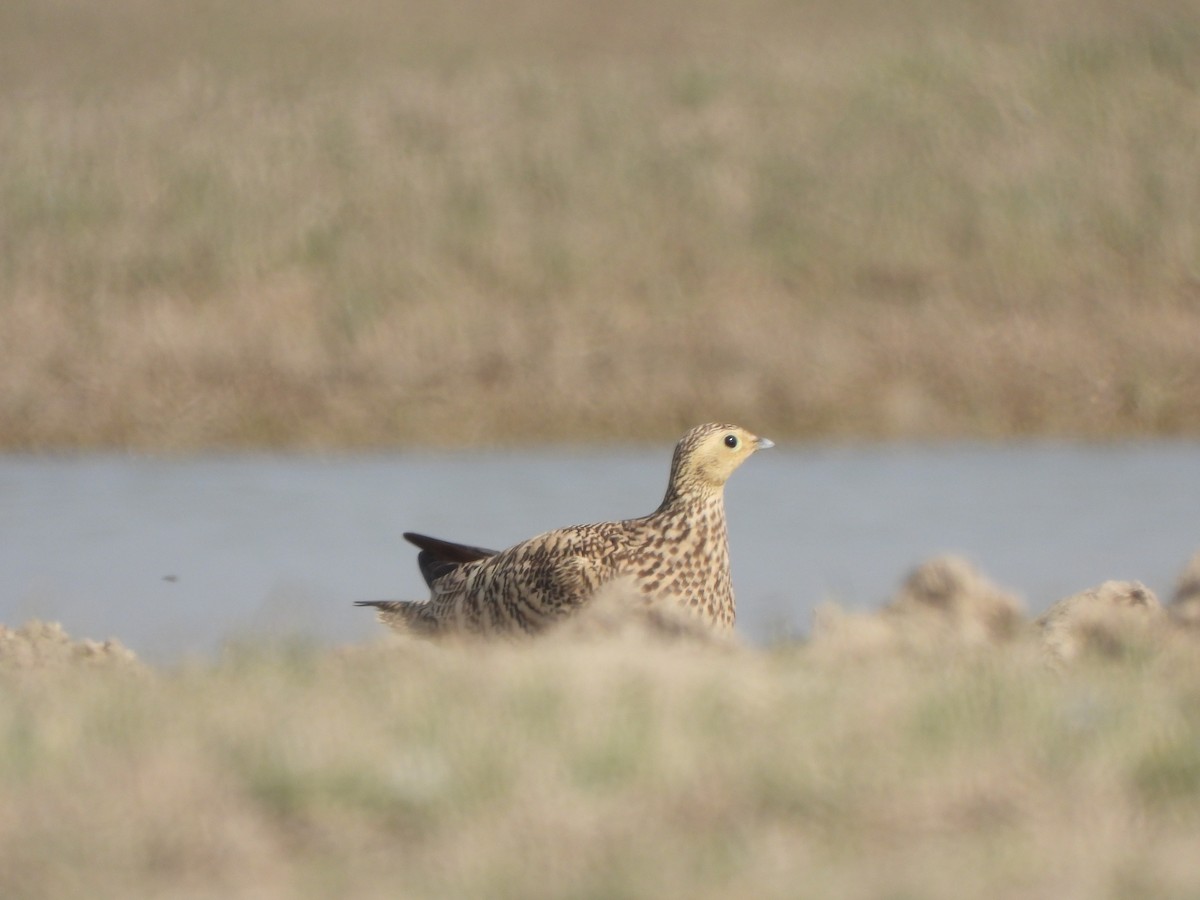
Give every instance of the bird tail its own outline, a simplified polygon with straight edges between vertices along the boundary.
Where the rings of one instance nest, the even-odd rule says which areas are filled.
[[[383,624],[400,633],[409,633],[430,634],[436,631],[436,622],[427,613],[427,601],[355,601],[354,606],[375,608],[378,620]]]
[[[427,585],[432,588],[442,578],[458,569],[461,565],[497,555],[497,551],[468,545],[450,542],[407,531],[403,536],[408,541],[422,550],[418,555],[418,566]]]

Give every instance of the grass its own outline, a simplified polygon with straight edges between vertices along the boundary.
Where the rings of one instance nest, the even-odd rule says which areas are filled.
[[[0,19],[0,440],[7,449],[121,448],[176,451],[223,447],[343,447],[671,437],[697,421],[726,417],[776,435],[935,436],[1194,434],[1200,431],[1200,168],[1200,17],[1193,5],[1162,0],[1136,7],[1102,0],[992,5],[938,0],[902,10],[864,0],[839,4],[650,3],[607,7],[519,2],[489,13],[464,3],[355,1],[336,10],[310,0],[166,8],[136,0],[117,0],[99,17],[87,3],[6,3]]]
[[[1026,645],[839,657],[789,645],[765,651],[636,637],[457,647],[406,641],[328,653],[297,647],[231,649],[220,662],[155,671],[94,652],[73,655],[63,635],[32,631],[27,641],[44,647],[38,664],[13,665],[11,652],[0,653],[0,892],[21,897],[125,896],[790,897],[1193,896],[1200,885],[1194,842],[1200,823],[1200,722],[1195,644],[1169,645],[1160,653],[1081,661],[1052,670]]]

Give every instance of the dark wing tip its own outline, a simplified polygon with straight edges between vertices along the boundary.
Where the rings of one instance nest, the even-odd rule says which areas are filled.
[[[439,561],[453,563],[466,563],[496,555],[499,551],[446,541],[417,533],[406,532],[402,535],[407,540]]]

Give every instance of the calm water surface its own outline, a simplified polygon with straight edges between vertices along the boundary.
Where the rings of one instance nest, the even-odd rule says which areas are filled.
[[[61,621],[74,637],[115,637],[158,663],[212,652],[230,638],[267,635],[311,637],[328,644],[360,641],[380,634],[370,612],[351,607],[352,600],[426,597],[404,529],[498,549],[551,527],[647,514],[665,490],[670,447],[650,451],[309,458],[261,457],[166,460],[120,457],[51,458],[0,457],[0,622],[13,625],[32,617]],[[814,605],[831,598],[850,608],[874,608],[886,599],[911,567],[936,553],[957,552],[972,558],[992,579],[1021,593],[1034,613],[1067,594],[1110,578],[1141,579],[1166,600],[1178,572],[1200,544],[1200,443],[1105,445],[782,447],[757,456],[735,474],[726,491],[740,628],[753,639],[807,631]]]

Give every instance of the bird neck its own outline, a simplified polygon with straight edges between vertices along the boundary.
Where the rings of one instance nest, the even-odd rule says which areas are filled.
[[[723,487],[715,487],[694,483],[680,484],[673,478],[656,513],[669,513],[674,511],[695,510],[699,508],[712,508],[718,511],[723,508]]]
[[[682,440],[674,452],[665,496],[657,511],[666,512],[675,508],[689,508],[714,504],[719,508],[723,503],[723,483],[715,484],[701,476],[694,465],[689,467],[686,463],[688,449]]]

